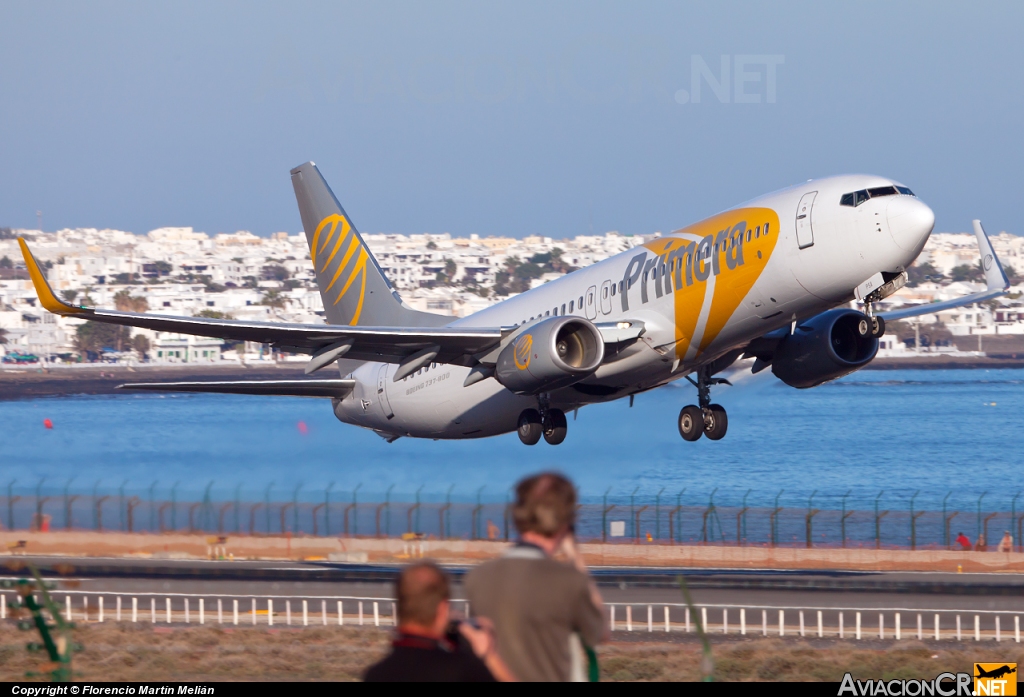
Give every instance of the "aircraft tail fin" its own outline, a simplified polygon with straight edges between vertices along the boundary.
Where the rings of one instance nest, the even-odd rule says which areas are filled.
[[[291,170],[291,177],[318,284],[326,312],[326,318],[329,324],[400,327],[441,326],[451,321],[450,317],[417,311],[404,304],[314,163],[308,162]]]

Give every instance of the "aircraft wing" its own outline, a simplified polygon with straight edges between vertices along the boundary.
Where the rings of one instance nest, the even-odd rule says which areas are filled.
[[[56,297],[24,240],[19,239],[26,266],[43,307],[52,313],[99,322],[238,341],[247,341],[270,344],[281,350],[314,355],[305,371],[310,374],[343,356],[358,360],[398,363],[402,365],[394,379],[398,379],[431,361],[473,365],[472,355],[498,344],[512,328],[392,327],[361,327],[342,325],[313,325],[227,320],[197,317],[178,317],[100,309],[71,305]]]
[[[985,273],[986,290],[946,301],[910,306],[877,314],[887,321],[896,320],[933,313],[948,309],[977,303],[997,297],[1006,293],[1010,286],[1008,279],[979,220],[973,220],[973,226],[978,242],[982,266]]]
[[[144,383],[130,383],[118,385],[116,389],[124,389],[169,392],[218,393],[231,394],[343,398],[354,388],[355,380],[349,379],[330,379],[326,380],[308,379],[300,380],[266,380],[190,382]]]

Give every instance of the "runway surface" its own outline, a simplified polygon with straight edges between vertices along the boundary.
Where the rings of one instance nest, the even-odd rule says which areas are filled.
[[[1024,612],[1024,575],[899,572],[851,572],[830,570],[674,569],[599,567],[591,569],[607,602],[643,605],[683,604],[678,578],[684,576],[695,604],[755,608],[778,608],[881,609],[947,613],[954,610],[978,612]],[[392,596],[391,582],[400,567],[392,565],[267,561],[218,561],[155,559],[25,557],[9,557],[5,576],[12,579],[19,573],[10,567],[31,562],[47,576],[57,579],[59,589],[75,595],[100,593],[113,595],[170,598],[175,605],[183,603],[184,596],[204,596],[211,608],[218,598],[228,602],[239,598],[242,609],[248,609],[252,599],[307,600],[319,607],[320,600],[344,598],[375,598],[389,601]],[[454,598],[462,597],[460,579],[468,567],[449,567],[455,578]]]

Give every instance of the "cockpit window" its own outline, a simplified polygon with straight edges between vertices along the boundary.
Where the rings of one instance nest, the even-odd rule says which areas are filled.
[[[840,205],[844,206],[855,207],[871,198],[875,198],[900,194],[914,196],[913,192],[909,188],[901,186],[882,186],[848,193],[841,196]]]

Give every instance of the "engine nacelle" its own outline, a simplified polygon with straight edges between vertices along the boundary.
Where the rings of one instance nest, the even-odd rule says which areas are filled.
[[[858,330],[858,324],[866,317],[863,313],[850,309],[836,309],[821,314],[799,324],[794,334],[786,335],[776,347],[772,361],[772,372],[787,385],[798,388],[809,388],[846,375],[865,366],[875,357],[878,349],[878,339],[870,335],[862,336]]]
[[[533,395],[571,385],[593,374],[602,363],[604,356],[604,342],[601,332],[592,322],[578,317],[565,316],[549,318],[523,329],[501,352],[497,358],[494,375],[498,382],[515,394]]]

